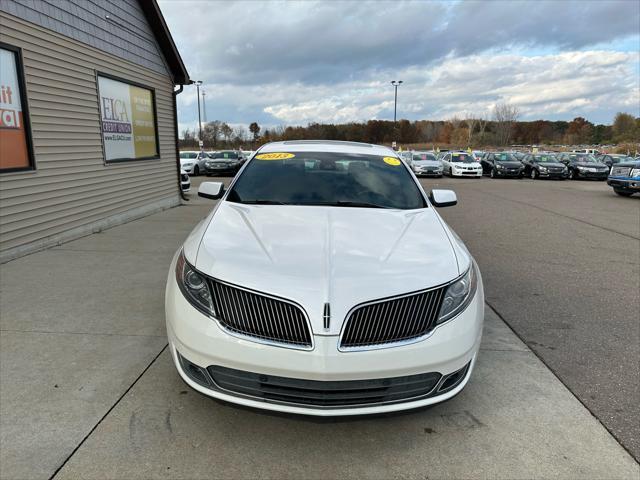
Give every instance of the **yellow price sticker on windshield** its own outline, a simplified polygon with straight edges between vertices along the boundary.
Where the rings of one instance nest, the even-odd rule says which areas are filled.
[[[259,160],[281,160],[293,158],[295,157],[295,155],[291,153],[275,152],[277,153],[268,153],[256,155],[255,158]]]
[[[393,166],[397,166],[401,164],[401,162],[398,158],[392,157],[384,157],[383,160],[386,163]]]

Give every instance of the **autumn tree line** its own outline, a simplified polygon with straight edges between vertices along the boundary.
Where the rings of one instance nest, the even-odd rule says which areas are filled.
[[[496,105],[491,117],[469,114],[440,121],[422,120],[414,121],[400,120],[396,123],[386,120],[370,120],[366,122],[354,122],[343,124],[311,123],[306,126],[281,126],[263,129],[255,122],[250,125],[248,130],[243,127],[232,127],[221,121],[208,122],[203,127],[204,149],[244,148],[253,149],[262,144],[273,141],[316,139],[353,141],[390,145],[394,140],[400,145],[417,145],[464,148],[496,147],[516,144],[523,145],[589,145],[640,144],[640,119],[628,113],[617,113],[612,125],[595,124],[579,116],[570,121],[550,121],[546,120],[518,121],[519,111],[515,106],[507,104]],[[198,148],[198,131],[185,130],[180,141],[180,148]]]

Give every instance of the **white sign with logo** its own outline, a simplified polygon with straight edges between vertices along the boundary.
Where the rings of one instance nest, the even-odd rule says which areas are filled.
[[[151,90],[109,78],[98,76],[102,132],[106,161],[151,158],[157,156],[158,152],[155,128],[155,114]]]

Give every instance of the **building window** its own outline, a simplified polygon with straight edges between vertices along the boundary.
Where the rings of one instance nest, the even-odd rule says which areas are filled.
[[[0,173],[3,173],[34,169],[33,150],[24,79],[24,73],[20,49],[0,42]]]
[[[158,159],[159,154],[156,115],[155,94],[154,89],[98,72],[97,78],[101,120],[101,130],[105,161],[107,163],[115,163],[136,160]]]

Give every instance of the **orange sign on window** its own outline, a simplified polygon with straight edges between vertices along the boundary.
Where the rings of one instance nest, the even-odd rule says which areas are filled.
[[[16,52],[0,47],[0,170],[14,170],[30,168],[30,158],[28,148],[27,130],[22,106],[19,79],[18,65]]]

